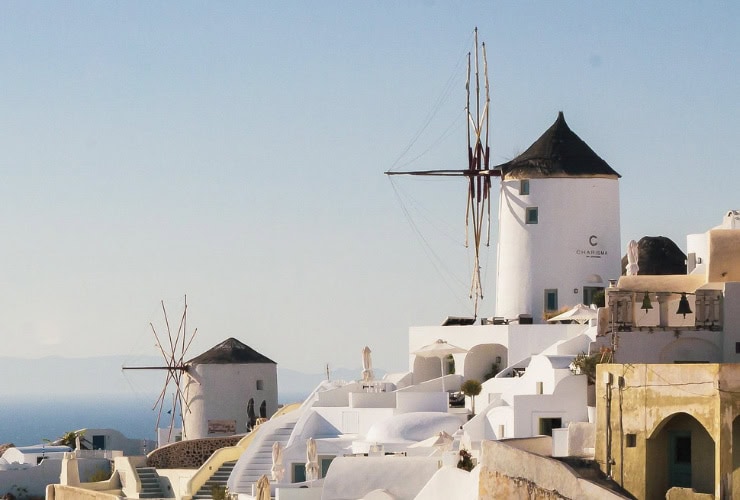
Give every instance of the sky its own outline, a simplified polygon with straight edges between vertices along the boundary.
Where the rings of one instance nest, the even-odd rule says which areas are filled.
[[[740,208],[735,171],[740,125],[740,4],[732,2],[520,2],[340,1],[308,2],[1,2],[0,11],[0,356],[24,357],[125,355],[135,359],[158,354],[150,325],[164,335],[160,300],[164,300],[174,330],[188,295],[188,331],[199,329],[186,357],[193,357],[227,338],[234,336],[287,368],[309,372],[361,365],[361,347],[371,347],[374,365],[390,371],[407,369],[408,326],[439,324],[445,316],[473,314],[467,295],[470,256],[464,245],[465,186],[456,180],[388,179],[382,172],[391,169],[461,168],[465,162],[465,60],[475,26],[487,47],[491,94],[492,158],[496,164],[511,159],[537,139],[563,110],[569,126],[620,174],[622,243],[645,236],[667,235],[685,250],[685,235],[717,226],[727,210]],[[493,245],[484,256],[484,290],[495,289]],[[493,315],[494,294],[487,294],[480,309],[482,316]]]

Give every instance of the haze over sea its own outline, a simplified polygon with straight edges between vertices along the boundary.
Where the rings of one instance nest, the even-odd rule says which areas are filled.
[[[44,439],[54,440],[66,432],[83,428],[114,428],[130,438],[154,440],[158,412],[153,407],[164,381],[164,372],[121,372],[121,366],[153,365],[160,362],[157,358],[141,357],[134,360],[120,356],[77,358],[50,357],[38,359],[28,359],[0,357],[0,444],[11,442],[18,446],[42,443]],[[278,367],[278,400],[280,404],[302,401],[326,375],[322,373],[308,374]],[[352,379],[359,377],[360,369],[334,369],[330,375],[332,379]],[[66,386],[58,387],[56,374],[64,371]],[[163,413],[160,428],[170,424]],[[376,369],[376,376],[382,376],[383,372]],[[164,412],[171,408],[165,403]],[[168,394],[175,391],[171,385]]]

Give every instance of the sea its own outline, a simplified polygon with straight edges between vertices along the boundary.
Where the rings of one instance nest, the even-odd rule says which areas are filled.
[[[5,396],[0,397],[0,444],[11,443],[20,446],[45,443],[48,439],[52,441],[70,431],[86,428],[111,428],[119,431],[129,438],[156,440],[156,427],[158,411],[153,408],[157,396],[145,397],[138,395],[78,395],[56,396],[52,395],[36,396]],[[302,400],[306,393],[281,393],[280,404]],[[163,415],[159,426],[166,427],[165,419],[169,415]]]

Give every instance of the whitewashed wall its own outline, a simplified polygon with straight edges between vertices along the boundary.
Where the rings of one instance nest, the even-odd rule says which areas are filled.
[[[254,399],[255,414],[259,417],[259,409],[262,401],[266,401],[268,418],[277,410],[277,368],[275,364],[267,363],[252,363],[248,364],[197,364],[186,375],[185,393],[189,403],[189,412],[185,411],[184,426],[186,439],[195,439],[207,437],[215,437],[220,434],[208,434],[208,420],[236,420],[236,433],[245,433],[247,429],[247,405],[250,398]],[[263,380],[263,390],[257,390],[257,380]]]
[[[512,319],[521,314],[531,314],[535,323],[543,321],[544,289],[558,289],[558,307],[569,306],[581,303],[583,286],[606,286],[610,278],[618,278],[621,273],[620,225],[618,180],[601,178],[570,178],[530,179],[530,195],[519,195],[520,180],[506,180],[501,183],[496,302],[496,316]],[[526,207],[538,207],[539,220],[537,224],[525,224]]]

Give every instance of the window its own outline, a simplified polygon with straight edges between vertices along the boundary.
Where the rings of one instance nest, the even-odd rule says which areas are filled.
[[[740,353],[740,342],[736,342],[735,345],[735,351],[736,353]]]
[[[599,287],[583,286],[583,304],[589,305],[594,304],[603,307],[604,295],[603,296],[604,287]]]
[[[546,289],[545,292],[544,302],[545,306],[545,311],[554,311],[558,310],[558,294],[557,289]]]
[[[293,473],[292,482],[295,483],[304,482],[306,481],[305,468],[305,463],[293,463],[292,469]]]
[[[321,478],[325,478],[329,468],[332,461],[335,457],[319,457],[320,459]]]
[[[525,224],[538,224],[538,207],[527,207],[525,214]]]
[[[552,429],[562,427],[562,418],[539,418],[539,435],[545,435],[552,436]]]
[[[263,390],[264,388],[264,381],[262,380],[257,380],[256,383],[256,389],[259,390]]]
[[[529,195],[530,193],[530,187],[528,178],[520,181],[519,194],[522,195]]]
[[[631,448],[636,447],[636,434],[629,433],[625,435],[626,439],[626,447]]]

